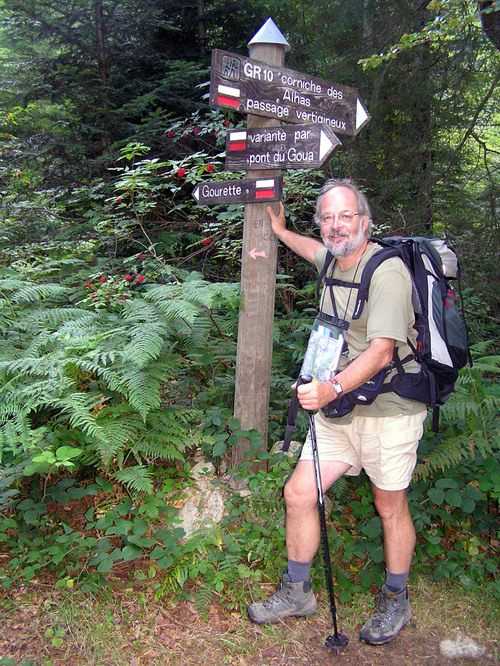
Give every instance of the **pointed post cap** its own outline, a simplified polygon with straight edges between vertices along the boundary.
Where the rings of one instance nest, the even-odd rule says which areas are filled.
[[[248,43],[248,46],[261,43],[283,45],[285,52],[290,50],[290,45],[277,27],[272,19],[268,18],[266,22],[261,27]]]

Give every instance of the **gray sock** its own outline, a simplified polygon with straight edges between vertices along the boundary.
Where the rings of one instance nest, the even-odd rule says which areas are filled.
[[[410,572],[408,571],[404,573],[398,574],[391,573],[390,571],[386,570],[386,587],[392,592],[399,592],[405,589]]]
[[[310,573],[312,565],[312,561],[305,563],[299,562],[289,559],[287,568],[288,574],[292,583],[303,582],[308,582],[310,579]]]

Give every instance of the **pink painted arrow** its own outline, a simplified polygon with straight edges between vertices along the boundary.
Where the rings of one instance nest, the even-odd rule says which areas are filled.
[[[249,251],[249,255],[255,260],[257,260],[257,257],[262,257],[267,259],[267,255],[266,255],[265,251],[257,251],[254,247],[253,249]]]

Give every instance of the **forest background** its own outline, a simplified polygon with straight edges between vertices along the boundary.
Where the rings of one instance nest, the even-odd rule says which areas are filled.
[[[218,597],[232,609],[246,604],[248,588],[279,575],[284,545],[282,486],[292,464],[283,454],[270,452],[272,443],[282,438],[291,385],[299,370],[315,305],[315,272],[280,246],[268,443],[255,431],[242,431],[232,414],[243,206],[196,207],[192,189],[204,180],[240,178],[223,170],[226,130],[246,126],[244,117],[207,106],[210,54],[213,47],[248,55],[247,42],[270,15],[292,46],[286,57],[287,67],[357,89],[372,118],[358,137],[342,137],[343,147],[323,169],[282,172],[288,224],[301,233],[316,234],[311,221],[315,194],[326,177],[352,177],[369,195],[377,236],[396,234],[446,237],[462,264],[461,290],[475,364],[461,371],[456,393],[441,410],[441,432],[425,434],[409,499],[418,534],[415,571],[434,580],[449,580],[498,600],[498,499],[500,495],[500,453],[498,445],[499,298],[498,261],[500,169],[499,13],[494,2],[377,0],[318,2],[121,0],[88,2],[0,1],[0,336],[0,579],[4,588],[30,583],[50,571],[60,586],[87,592],[106,585],[108,572],[126,562],[140,562],[134,574],[152,586],[158,599],[192,598],[201,613]],[[367,478],[337,483],[330,493],[334,508],[329,525],[339,594],[342,601],[381,582],[380,520],[372,508]],[[175,514],[193,481],[189,471],[200,458],[213,462],[226,499],[224,521],[185,540]],[[252,442],[247,459],[234,470],[231,451],[242,435]],[[314,573],[322,581],[321,563]]]

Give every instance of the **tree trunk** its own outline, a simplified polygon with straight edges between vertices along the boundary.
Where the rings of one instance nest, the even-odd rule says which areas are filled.
[[[205,15],[205,5],[204,0],[198,0],[198,32],[199,54],[202,56],[204,56],[206,52],[206,38]]]
[[[500,50],[500,9],[495,9],[487,13],[484,11],[495,7],[495,3],[494,0],[479,0],[479,9],[481,12],[481,21],[483,30],[493,44]]]
[[[100,79],[102,83],[101,102],[102,113],[101,115],[104,126],[105,124],[105,118],[108,107],[108,96],[107,83],[108,77],[106,57],[105,38],[105,23],[103,11],[103,1],[99,0],[95,5],[96,38],[98,69]],[[103,126],[103,134],[101,139],[102,151],[104,152],[108,146],[108,142],[107,133]]]

